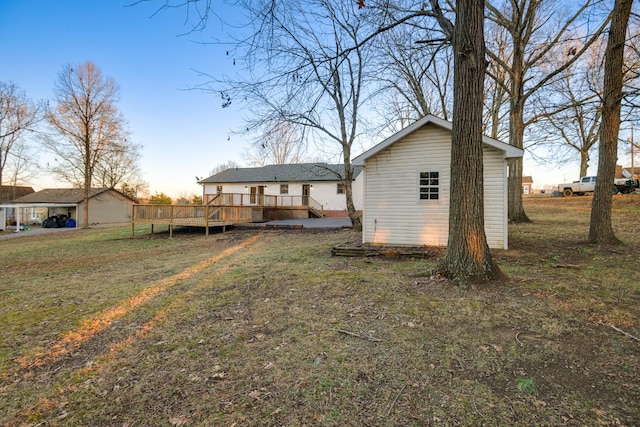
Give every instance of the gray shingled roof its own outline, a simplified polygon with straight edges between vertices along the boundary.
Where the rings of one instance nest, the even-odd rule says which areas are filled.
[[[33,193],[27,195],[12,201],[12,203],[20,204],[35,203],[77,204],[82,202],[84,197],[83,189],[79,188],[65,188],[63,189],[46,189]],[[91,198],[110,189],[104,188],[93,188],[89,190],[89,198]]]
[[[326,181],[339,181],[344,174],[344,164],[331,165],[322,163],[304,163],[302,164],[268,165],[263,167],[243,168],[235,168],[227,169],[217,174],[202,180],[198,182],[202,184],[209,183],[242,183],[265,182],[303,182]],[[362,171],[362,167],[356,167],[354,170],[354,178]]]

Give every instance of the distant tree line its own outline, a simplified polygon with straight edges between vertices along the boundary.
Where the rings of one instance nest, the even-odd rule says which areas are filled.
[[[0,184],[20,185],[35,174],[46,171],[72,186],[84,189],[84,227],[89,223],[88,211],[89,189],[93,187],[114,188],[135,199],[141,192],[146,191],[147,185],[140,177],[139,163],[141,146],[132,141],[126,120],[118,108],[119,87],[111,77],[107,76],[91,61],[72,66],[66,64],[60,72],[54,86],[54,99],[49,102],[33,102],[13,83],[0,82]],[[44,167],[39,166],[34,152],[38,146],[44,147],[55,159]]]

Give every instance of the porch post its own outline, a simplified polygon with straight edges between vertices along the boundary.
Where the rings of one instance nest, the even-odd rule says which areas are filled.
[[[20,205],[16,205],[16,229],[15,231],[17,234],[20,230],[21,216],[21,209]]]
[[[208,205],[205,205],[204,207],[205,233],[206,237],[210,236],[209,235],[209,212]]]

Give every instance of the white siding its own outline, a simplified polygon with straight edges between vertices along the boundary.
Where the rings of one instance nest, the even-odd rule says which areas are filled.
[[[339,211],[346,210],[346,198],[345,194],[337,194],[337,181],[329,181],[325,182],[315,181],[307,183],[313,186],[310,189],[310,197],[323,205],[324,210],[334,210]],[[280,196],[280,184],[288,184],[288,196],[301,196],[303,183],[297,182],[291,183],[285,183],[264,182],[258,183],[222,184],[222,193],[231,193],[250,194],[250,187],[255,186],[262,185],[266,186],[264,190],[265,195]],[[353,183],[353,195],[355,208],[361,211],[363,196],[363,175],[362,172]],[[207,194],[216,194],[216,189],[219,184],[208,184],[204,183],[203,188],[204,201]]]
[[[503,152],[494,148],[485,146],[483,151],[484,159],[484,198],[485,220],[485,232],[488,244],[490,248],[499,249],[507,249],[507,180],[506,162]]]
[[[450,182],[450,155],[451,133],[447,130],[431,125],[427,125],[412,133],[365,161],[363,235],[364,243],[374,244],[446,246],[448,238],[448,218]],[[493,248],[501,248],[505,247],[504,234],[505,209],[504,182],[505,169],[502,151],[485,147],[485,217],[489,246]],[[419,172],[435,171],[440,173],[440,199],[436,201],[419,199]]]

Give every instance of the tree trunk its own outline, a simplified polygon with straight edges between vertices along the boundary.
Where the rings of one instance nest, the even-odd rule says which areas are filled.
[[[91,185],[92,171],[90,166],[93,153],[94,155],[91,145],[91,136],[89,131],[90,127],[90,123],[85,123],[84,147],[85,151],[84,156],[84,172],[83,213],[83,227],[88,229],[89,223],[89,193]]]
[[[483,92],[485,64],[485,51],[483,27],[483,2],[472,0],[458,0],[457,5],[457,13],[453,37],[454,59],[454,107],[452,132],[450,202],[448,243],[445,257],[436,270],[460,285],[467,285],[471,282],[481,282],[504,277],[492,258],[488,246],[484,229],[483,155],[482,148],[482,126]]]
[[[620,243],[613,231],[611,214],[612,208],[612,194],[617,158],[617,146],[620,123],[620,116],[623,82],[624,48],[629,17],[631,12],[632,0],[616,0],[613,10],[605,56],[604,88],[598,168],[597,178],[591,212],[589,236],[589,241],[593,243],[610,244],[616,244]]]
[[[524,52],[519,43],[515,43],[511,89],[509,132],[510,145],[523,149],[525,125],[524,120],[524,73],[522,65],[523,63]],[[523,162],[522,158],[512,159],[509,165],[508,190],[508,217],[511,222],[520,223],[526,223],[530,221],[524,210],[522,196],[522,188]]]
[[[85,185],[84,191],[83,202],[83,226],[84,228],[88,228],[88,223],[89,217],[88,219],[89,211],[89,190]]]
[[[510,160],[509,165],[508,188],[508,215],[509,221],[516,223],[524,223],[531,222],[524,210],[522,196],[522,189],[523,163],[521,158]]]
[[[344,185],[347,209],[348,215],[352,223],[353,229],[357,231],[362,231],[362,224],[359,213],[358,213],[353,202],[353,169],[350,157],[351,156],[349,146],[343,146],[343,158],[345,170],[344,179]]]
[[[580,177],[586,176],[588,168],[589,158],[588,148],[587,150],[581,151],[580,152],[581,161],[580,162]]]

